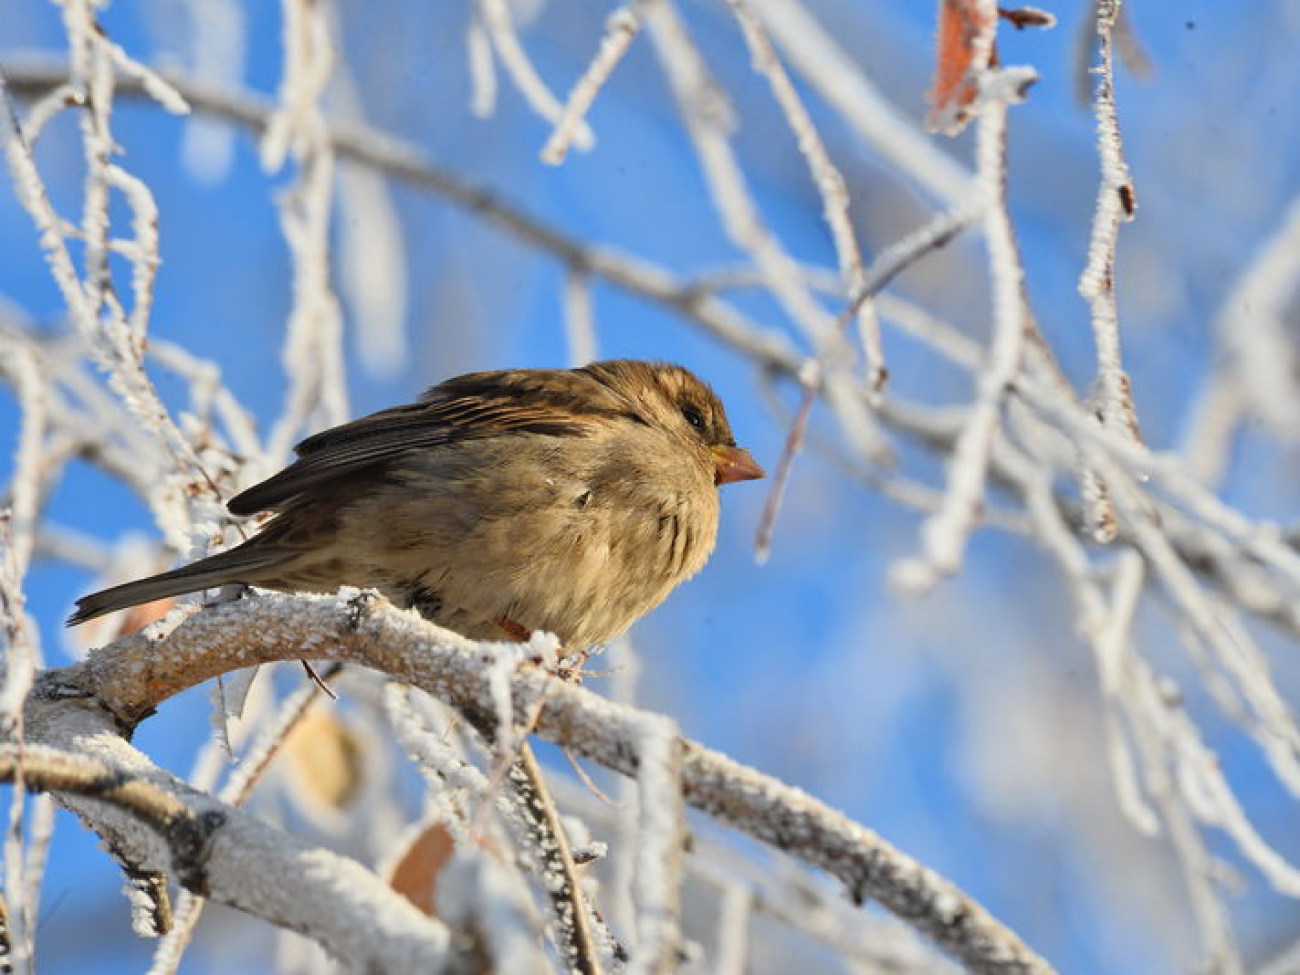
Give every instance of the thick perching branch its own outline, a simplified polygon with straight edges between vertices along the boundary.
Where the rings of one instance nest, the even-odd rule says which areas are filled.
[[[371,667],[427,691],[476,721],[493,722],[496,710],[489,663],[477,645],[363,592],[350,598],[265,595],[215,607],[181,620],[179,615],[92,653],[82,664],[43,674],[28,710],[45,715],[84,710],[89,699],[123,729],[130,730],[163,701],[190,686],[234,669],[276,660],[335,659]],[[917,928],[974,971],[997,973],[1045,973],[1053,970],[985,910],[950,883],[898,851],[869,831],[803,793],[694,743],[679,739],[682,790],[686,802],[718,819],[837,877],[856,901],[875,900]],[[535,668],[518,671],[509,684],[517,714],[543,700],[536,729],[540,735],[624,774],[635,775],[641,767],[648,716],[604,700]],[[30,736],[37,742],[68,748],[67,740],[46,741],[43,723]]]

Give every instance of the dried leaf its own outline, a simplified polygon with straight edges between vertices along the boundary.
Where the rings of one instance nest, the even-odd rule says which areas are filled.
[[[422,912],[436,918],[434,903],[438,877],[454,852],[454,842],[446,826],[441,823],[435,823],[418,832],[393,865],[388,880],[393,889],[404,896]]]
[[[1056,26],[1056,16],[1050,13],[1034,7],[1004,8],[999,6],[998,15],[1018,30],[1023,30],[1029,28],[1039,28],[1048,29]]]
[[[309,712],[289,736],[284,749],[285,766],[293,776],[300,797],[322,804],[336,811],[346,808],[356,795],[364,779],[363,750],[356,736],[331,708],[317,707]]]
[[[997,62],[991,36],[996,26],[996,17],[988,16],[979,0],[941,0],[938,17],[936,59],[934,83],[927,96],[933,107],[924,122],[928,130],[954,136],[963,129],[972,116],[972,109],[978,95],[978,74]]]

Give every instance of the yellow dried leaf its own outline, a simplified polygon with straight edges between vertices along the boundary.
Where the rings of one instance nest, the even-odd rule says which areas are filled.
[[[343,810],[356,795],[363,781],[363,750],[356,736],[331,708],[320,706],[308,712],[290,735],[284,746],[285,763],[303,797],[337,810]]]

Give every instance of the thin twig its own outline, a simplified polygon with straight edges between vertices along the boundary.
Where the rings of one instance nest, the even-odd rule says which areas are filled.
[[[904,270],[933,251],[943,247],[980,216],[979,205],[942,214],[882,253],[866,272],[864,285],[837,317],[834,324],[836,330],[843,332],[854,319],[863,305],[872,301]],[[819,360],[804,365],[799,372],[803,392],[772,479],[772,483],[756,534],[755,553],[760,564],[769,557],[773,533],[795,457],[801,448],[814,402],[823,389],[824,368]]]
[[[558,165],[563,162],[570,147],[578,136],[579,128],[601,88],[607,81],[640,30],[643,22],[640,8],[646,0],[639,0],[616,9],[607,19],[604,34],[595,56],[584,73],[575,84],[557,120],[553,131],[540,153],[541,161],[553,165]]]
[[[1022,269],[1006,196],[1006,127],[1010,92],[1025,81],[1012,74],[1016,69],[995,69],[983,80],[983,108],[979,117],[978,156],[984,232],[988,244],[994,334],[987,361],[979,374],[977,395],[960,438],[955,445],[949,466],[947,495],[942,510],[926,519],[921,531],[922,556],[894,566],[890,581],[905,592],[924,592],[960,566],[968,536],[979,515],[993,441],[1000,422],[1000,411],[1020,370],[1027,329]]]

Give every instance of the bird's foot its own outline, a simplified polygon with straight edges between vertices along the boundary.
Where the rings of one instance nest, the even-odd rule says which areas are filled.
[[[237,601],[246,597],[252,592],[252,587],[242,582],[235,582],[222,585],[218,588],[216,596],[204,605],[220,605],[225,603]]]
[[[588,650],[567,651],[562,646],[557,653],[558,661],[551,671],[553,675],[568,683],[581,684],[583,676],[589,672],[584,668],[590,654]],[[518,642],[526,642],[532,638],[533,631],[511,619],[501,616],[493,619],[493,623],[510,638]]]
[[[599,675],[598,671],[589,670],[586,665],[593,652],[590,648],[576,651],[567,651],[561,646],[558,656],[558,661],[552,672],[560,679],[573,684],[582,684],[584,676]]]

